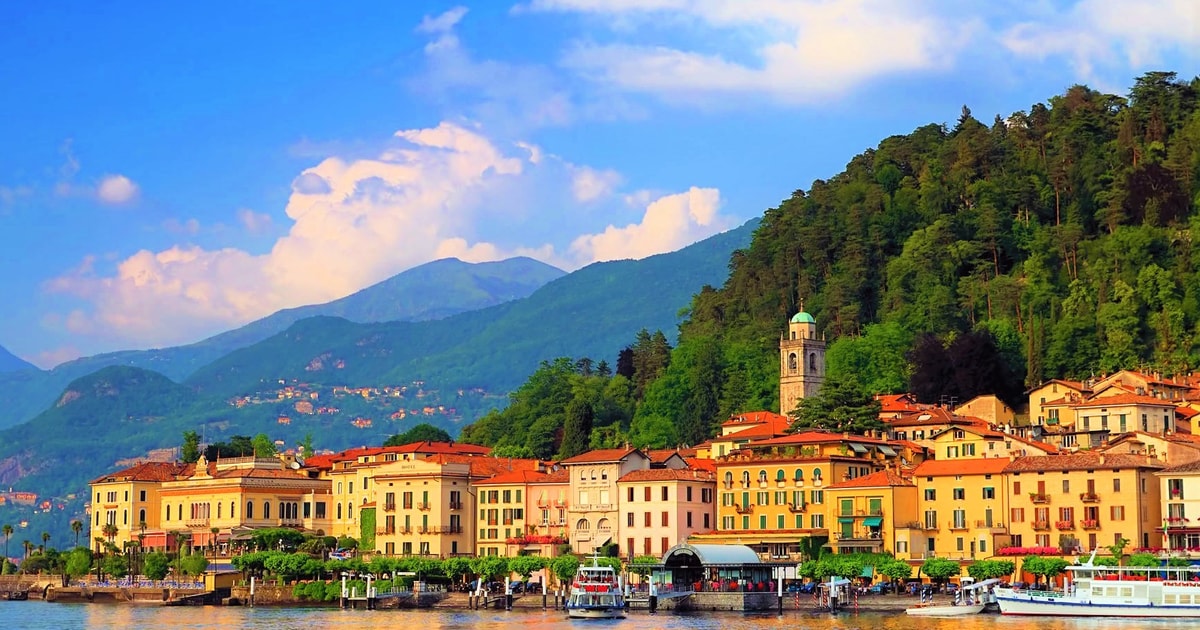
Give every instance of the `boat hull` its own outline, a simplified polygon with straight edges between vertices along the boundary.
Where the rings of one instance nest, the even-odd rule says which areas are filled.
[[[997,596],[1001,614],[1008,615],[1098,617],[1142,617],[1165,618],[1200,618],[1200,606],[1121,604],[1095,603],[1064,598],[1044,598],[1013,596]]]
[[[625,617],[623,609],[609,608],[567,608],[567,617],[575,619],[617,619]]]
[[[911,616],[920,616],[951,617],[972,615],[981,613],[985,609],[985,604],[981,603],[972,605],[947,605],[916,607],[906,609],[906,613]]]

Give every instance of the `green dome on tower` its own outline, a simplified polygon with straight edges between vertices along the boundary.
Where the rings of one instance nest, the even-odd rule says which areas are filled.
[[[800,311],[790,319],[791,323],[816,324],[815,320],[808,312]]]

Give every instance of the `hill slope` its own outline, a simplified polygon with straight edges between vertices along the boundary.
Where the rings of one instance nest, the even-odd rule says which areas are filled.
[[[0,347],[0,373],[21,371],[30,370],[37,370],[38,368],[32,364],[14,355],[5,348]]]
[[[334,315],[358,322],[396,321],[422,321],[491,306],[528,295],[546,283],[565,274],[561,270],[528,258],[514,258],[497,262],[472,264],[453,259],[438,260],[410,269],[334,302],[284,310],[241,327],[190,345],[143,351],[122,351],[77,359],[45,372],[0,372],[0,429],[22,423],[46,408],[70,381],[110,365],[134,366],[156,371],[172,379],[183,380],[196,369],[242,347],[258,342],[282,331],[297,320],[317,315]]]

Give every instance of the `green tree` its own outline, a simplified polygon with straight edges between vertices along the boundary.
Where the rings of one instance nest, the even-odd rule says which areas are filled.
[[[872,395],[865,393],[852,379],[826,379],[817,395],[801,399],[799,406],[793,416],[792,430],[821,429],[839,432],[850,432],[860,434],[870,431],[881,430],[885,427],[879,418],[881,405]]]
[[[499,578],[508,573],[508,558],[497,556],[482,556],[471,559],[471,572],[478,576],[485,581]]]
[[[1113,557],[1117,559],[1119,564],[1121,559],[1123,558],[1126,547],[1130,544],[1130,540],[1123,537],[1118,537],[1113,544],[1106,547],[1109,550]]]
[[[278,453],[275,445],[265,433],[259,433],[253,439],[253,452],[255,457],[266,458],[273,457]]]
[[[64,572],[69,580],[88,574],[92,568],[92,554],[88,549],[77,548],[69,554],[64,568]]]
[[[591,432],[594,414],[592,406],[586,401],[576,399],[571,401],[566,410],[566,421],[564,426],[562,443],[559,453],[560,459],[566,459],[587,451]]]
[[[886,562],[876,566],[876,571],[881,574],[889,578],[895,588],[898,595],[901,581],[911,578],[912,574],[912,566],[905,561],[895,560],[894,561]]]
[[[573,579],[577,572],[580,564],[579,559],[573,555],[565,554],[557,557],[552,560],[550,566],[552,573],[558,578],[561,583],[566,583]]]
[[[169,571],[170,567],[170,561],[167,555],[162,552],[152,552],[144,555],[143,562],[142,572],[149,580],[161,580],[165,578]]]
[[[1022,563],[1022,570],[1038,577],[1039,581],[1044,580],[1048,581],[1054,577],[1063,573],[1069,565],[1069,562],[1061,558],[1045,556],[1034,556],[1030,555],[1025,557]]]
[[[414,426],[405,432],[393,435],[385,441],[384,446],[399,446],[412,443],[425,441],[432,442],[448,442],[452,441],[451,436],[444,430],[427,423],[422,423]]]
[[[11,537],[14,532],[13,525],[5,523],[0,529],[0,533],[2,533],[4,537],[5,541],[5,552],[4,557],[7,558],[9,557],[8,548],[8,544]]]
[[[183,440],[181,448],[181,458],[184,463],[194,463],[199,460],[200,452],[200,437],[199,433],[193,430],[188,430],[183,433]]]
[[[1002,577],[1012,575],[1015,569],[1015,565],[1012,561],[1002,560],[980,560],[973,563],[967,567],[967,574],[978,580],[982,580]]]
[[[546,567],[546,560],[539,556],[526,555],[524,556],[516,556],[509,559],[508,564],[508,570],[521,576],[522,580],[528,581],[530,577],[533,573]]]
[[[209,560],[201,553],[193,553],[182,558],[180,562],[180,568],[183,573],[190,576],[198,576],[206,570],[209,564]]]
[[[1130,555],[1125,566],[1136,567],[1154,567],[1161,566],[1162,562],[1156,554],[1151,553],[1139,552]]]
[[[73,532],[75,541],[74,546],[78,548],[78,541],[80,533],[83,531],[83,523],[77,519],[73,519],[70,525],[72,533]]]
[[[299,450],[304,458],[310,457],[315,454],[315,450],[313,440],[313,436],[311,432],[305,434],[304,439],[298,444]]]
[[[108,556],[103,560],[102,567],[104,572],[110,576],[118,579],[127,576],[129,570],[127,557],[121,555],[113,554]]]
[[[496,447],[491,452],[491,456],[499,458],[528,459],[534,459],[538,457],[528,446],[522,445],[507,445]]]
[[[961,574],[961,567],[957,561],[946,558],[930,558],[925,560],[921,567],[921,572],[928,577],[935,583],[944,583],[953,577]]]

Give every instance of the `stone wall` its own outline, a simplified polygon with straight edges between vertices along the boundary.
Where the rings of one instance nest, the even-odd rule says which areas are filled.
[[[659,600],[659,609],[670,610],[725,611],[744,611],[771,610],[776,608],[778,604],[777,595],[772,593],[719,592],[700,592],[684,598]]]

